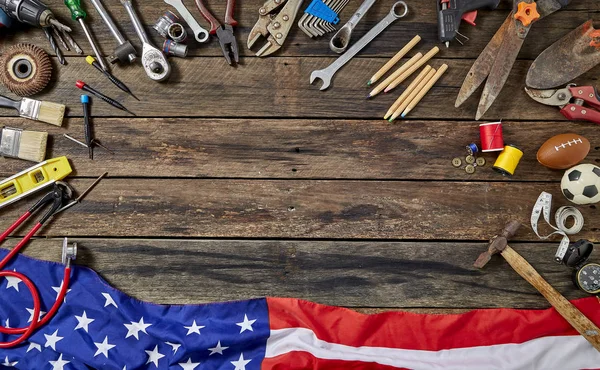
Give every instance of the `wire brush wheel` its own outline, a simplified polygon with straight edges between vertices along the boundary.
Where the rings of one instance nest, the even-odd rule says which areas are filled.
[[[41,91],[47,86],[50,81],[52,73],[52,66],[51,61],[47,53],[42,49],[34,45],[21,43],[5,49],[3,54],[0,58],[0,81],[12,92],[20,96],[31,96]]]

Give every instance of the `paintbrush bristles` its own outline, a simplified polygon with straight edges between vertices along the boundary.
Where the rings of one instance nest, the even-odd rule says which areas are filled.
[[[42,101],[40,106],[38,115],[37,120],[50,124],[58,126],[61,126],[64,116],[66,107],[64,105],[52,102]]]
[[[18,154],[18,158],[29,161],[40,162],[45,160],[47,141],[48,137],[48,133],[44,132],[26,131],[22,131],[21,136],[19,149]]]

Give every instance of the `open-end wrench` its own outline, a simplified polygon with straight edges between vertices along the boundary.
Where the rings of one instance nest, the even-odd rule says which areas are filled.
[[[321,79],[323,83],[320,89],[321,91],[325,90],[330,86],[332,79],[336,72],[350,60],[359,52],[379,34],[395,21],[405,16],[408,12],[408,7],[404,1],[397,1],[392,7],[388,15],[385,17],[366,34],[360,39],[345,53],[336,59],[331,65],[324,69],[312,71],[310,78],[310,85],[318,78]],[[404,9],[402,13],[397,13],[395,9],[401,5]]]
[[[375,2],[377,0],[364,0],[360,6],[344,26],[339,29],[334,35],[330,41],[330,49],[335,52],[339,54],[343,53],[347,48],[349,44],[353,29]]]
[[[202,27],[196,20],[185,6],[181,0],[164,0],[165,3],[174,7],[181,16],[189,26],[191,28],[195,38],[197,42],[202,43],[207,42],[209,38],[209,31]]]
[[[158,81],[162,81],[168,78],[171,71],[171,67],[162,51],[153,46],[144,29],[142,24],[133,7],[131,0],[120,0],[122,5],[124,6],[142,43],[141,61],[147,75],[153,80]]]

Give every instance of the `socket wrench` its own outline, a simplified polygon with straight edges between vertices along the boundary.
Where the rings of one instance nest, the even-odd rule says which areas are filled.
[[[174,7],[180,15],[189,26],[191,28],[195,38],[199,43],[203,43],[208,41],[209,37],[209,32],[205,29],[199,25],[199,24],[182,2],[182,0],[164,0],[165,3]]]
[[[323,84],[320,88],[321,91],[326,90],[330,85],[334,75],[341,68],[377,36],[396,20],[404,17],[408,12],[408,7],[404,1],[397,1],[392,7],[388,15],[385,17],[378,23],[366,34],[360,39],[345,53],[336,59],[331,65],[324,69],[313,71],[310,76],[310,84],[312,84],[317,78],[322,80]],[[405,10],[401,13],[397,13],[395,9],[401,5]]]
[[[144,29],[142,24],[133,7],[131,0],[121,0],[121,3],[125,8],[143,45],[142,50],[141,61],[146,73],[152,80],[161,81],[167,79],[171,71],[171,67],[162,51],[153,46]]]
[[[111,63],[118,61],[124,62],[128,61],[130,63],[134,62],[137,58],[135,49],[129,41],[125,39],[125,38],[119,30],[109,14],[100,0],[89,0],[93,5],[119,44],[115,49],[113,55],[110,59]]]
[[[365,14],[372,6],[376,0],[364,0],[360,6],[344,26],[339,29],[334,35],[330,41],[329,45],[331,50],[339,54],[343,53],[347,48],[349,44],[353,30],[356,25],[362,18]]]

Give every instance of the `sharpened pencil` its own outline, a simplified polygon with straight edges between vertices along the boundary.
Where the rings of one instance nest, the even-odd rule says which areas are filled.
[[[417,35],[399,51],[382,67],[371,77],[367,84],[369,86],[377,81],[386,73],[412,49],[422,38],[418,35]]]
[[[422,89],[427,83],[435,74],[436,70],[432,68],[418,85],[413,90],[406,98],[402,103],[395,111],[393,115],[387,120],[392,123],[397,117],[401,115],[404,110],[410,103],[419,93]]]
[[[413,74],[417,70],[426,63],[434,56],[439,52],[439,48],[437,46],[433,48],[426,54],[416,63],[407,70],[401,75],[399,76],[391,83],[385,88],[385,93],[389,92],[400,84]]]
[[[410,103],[408,107],[403,111],[401,115],[403,118],[411,111],[416,107],[416,106],[422,99],[430,90],[433,86],[442,76],[448,68],[448,64],[443,64],[438,70],[434,76],[428,81],[426,85],[419,93]]]
[[[384,117],[387,120],[397,109],[403,102],[426,76],[432,69],[431,65],[427,65],[399,97],[389,109]]]
[[[423,56],[423,53],[418,53],[410,59],[403,65],[396,70],[393,74],[388,77],[374,88],[368,95],[367,98],[370,98],[378,94],[382,91],[399,76],[403,74],[407,70],[420,60]]]

